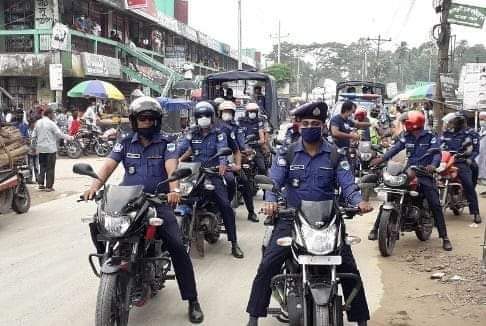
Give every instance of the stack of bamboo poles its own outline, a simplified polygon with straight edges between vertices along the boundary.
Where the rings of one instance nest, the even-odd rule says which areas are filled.
[[[29,151],[29,147],[25,143],[19,130],[14,126],[2,126],[0,129],[0,167],[4,168],[7,167],[13,167],[15,162],[23,160]]]

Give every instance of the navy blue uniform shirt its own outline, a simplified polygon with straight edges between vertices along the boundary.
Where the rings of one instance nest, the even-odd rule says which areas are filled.
[[[383,158],[387,161],[404,149],[406,149],[409,166],[413,165],[422,166],[432,165],[438,167],[441,160],[441,155],[440,151],[434,155],[429,155],[421,159],[420,159],[429,149],[433,148],[440,149],[440,145],[438,137],[433,132],[423,129],[417,138],[412,134],[408,132],[402,132],[399,137],[398,141],[386,152]]]
[[[472,145],[472,152],[469,158],[474,159],[479,155],[480,137],[478,133],[472,129],[467,128],[458,132],[445,131],[440,139],[442,147],[447,150],[459,152],[463,152],[463,144],[470,142]]]
[[[167,172],[165,168],[165,162],[170,159],[177,159],[176,145],[169,142],[165,136],[158,134],[154,137],[150,145],[145,147],[139,142],[138,133],[134,134],[125,138],[115,145],[109,157],[117,162],[122,162],[125,169],[125,174],[121,185],[129,186],[136,185],[144,185],[144,192],[151,193],[155,192],[158,183],[167,179]],[[168,192],[169,188],[168,183],[158,188],[158,192]]]
[[[216,158],[210,161],[209,159],[216,154],[219,150],[228,146],[226,135],[221,129],[214,127],[210,129],[208,134],[204,136],[198,126],[190,131],[182,141],[180,145],[181,147],[179,152],[185,153],[189,147],[192,149],[193,161],[205,164],[205,166],[210,167],[216,166],[220,164],[225,165],[226,163],[226,157]]]
[[[259,138],[259,134],[260,130],[264,130],[264,122],[260,119],[250,119],[246,117],[239,120],[238,121],[238,125],[245,138],[251,135],[252,135],[256,136],[258,140]]]
[[[352,128],[354,127],[354,123],[351,119],[347,119],[343,118],[340,114],[333,116],[330,121],[330,126],[332,127],[333,126],[337,127],[339,131],[343,132],[348,134],[352,132]],[[334,143],[337,147],[342,148],[349,148],[350,146],[350,139],[338,139],[334,137]]]

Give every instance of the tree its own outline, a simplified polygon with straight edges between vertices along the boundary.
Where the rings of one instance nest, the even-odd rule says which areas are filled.
[[[285,83],[290,82],[291,82],[292,78],[292,75],[290,67],[286,64],[275,64],[265,69],[265,71],[264,72],[269,74],[273,76],[276,80],[278,87],[283,87]]]

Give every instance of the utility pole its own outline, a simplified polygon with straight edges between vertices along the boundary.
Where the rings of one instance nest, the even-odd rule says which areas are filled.
[[[299,97],[300,91],[300,56],[297,56],[297,85],[296,86],[297,90],[297,94]]]
[[[238,69],[242,69],[243,68],[242,57],[242,17],[241,0],[238,0]]]
[[[372,41],[377,43],[377,60],[375,72],[374,81],[380,77],[380,65],[379,61],[380,55],[380,50],[381,44],[387,42],[391,42],[392,40],[391,38],[385,39],[380,36],[379,34],[377,38],[367,38],[368,41]]]
[[[442,130],[442,119],[445,109],[440,78],[440,74],[445,74],[449,72],[449,51],[451,31],[450,25],[448,21],[450,8],[452,0],[442,0],[441,11],[441,19],[440,24],[435,27],[440,26],[440,32],[437,40],[439,65],[436,80],[436,97],[437,101],[435,102],[433,107],[434,115],[434,126],[436,127],[436,131]]]
[[[277,39],[277,63],[280,64],[281,62],[281,40],[282,38],[286,38],[290,36],[290,34],[282,35],[281,34],[281,22],[279,19],[278,24],[278,31],[277,35],[270,34],[272,35],[269,36],[273,39]]]

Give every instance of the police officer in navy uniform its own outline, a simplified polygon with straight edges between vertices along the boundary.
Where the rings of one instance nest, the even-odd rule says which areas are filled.
[[[475,177],[477,181],[477,166],[474,159],[479,155],[479,137],[477,133],[466,126],[466,118],[462,113],[458,112],[454,116],[449,122],[446,130],[443,134],[441,138],[442,147],[446,150],[455,151],[459,153],[465,153],[465,156],[456,159],[455,164],[458,168],[458,175],[463,186],[465,195],[468,201],[470,214],[474,216],[474,222],[478,224],[481,223],[481,219],[478,202],[478,198],[475,189]],[[462,149],[465,144],[469,144],[469,149]]]
[[[258,222],[259,220],[254,210],[254,205],[253,196],[250,189],[249,182],[243,170],[241,170],[241,164],[242,158],[240,149],[245,147],[245,136],[234,120],[236,109],[236,105],[230,101],[225,101],[220,103],[217,107],[221,119],[217,125],[222,130],[225,132],[228,141],[228,145],[233,151],[234,162],[231,166],[233,173],[237,176],[238,182],[241,186],[241,191],[248,213],[248,220],[254,222]],[[233,199],[231,195],[229,200]]]
[[[124,165],[125,173],[122,185],[144,185],[144,192],[155,193],[158,183],[166,179],[177,168],[177,160],[176,145],[170,142],[160,133],[162,116],[162,110],[158,102],[150,97],[145,96],[138,98],[132,102],[129,108],[130,112],[130,120],[134,133],[116,144],[112,152],[98,172],[99,180],[95,180],[91,186],[84,194],[84,198],[88,200],[93,198],[96,193],[109,178],[120,162]],[[164,224],[157,228],[157,237],[163,240],[169,251],[174,268],[182,299],[189,301],[189,320],[193,323],[201,323],[203,319],[203,313],[198,302],[194,272],[191,260],[185,249],[177,222],[171,207],[164,205],[157,207],[157,213],[164,218]],[[159,188],[159,192],[167,193],[168,205],[175,205],[179,202],[180,196],[178,188],[178,182],[174,182]],[[96,242],[97,250],[102,253],[104,249]],[[96,239],[95,233],[92,238]]]
[[[265,159],[263,153],[263,146],[265,146],[265,128],[264,121],[258,117],[259,109],[258,104],[254,103],[248,103],[246,106],[246,117],[239,119],[238,124],[245,136],[245,138],[252,135],[256,137],[258,141],[258,145],[253,148],[256,152],[255,157],[255,163],[257,167],[258,172],[256,173],[266,175]],[[245,146],[245,150],[249,150],[248,146]]]
[[[425,121],[425,117],[423,113],[419,111],[410,111],[402,114],[400,119],[404,125],[405,130],[399,137],[398,141],[387,151],[383,157],[376,158],[370,163],[375,166],[390,159],[403,150],[406,149],[408,160],[408,165],[424,166],[429,173],[433,173],[440,163],[441,159],[440,142],[437,136],[432,132],[424,129]],[[452,246],[447,234],[446,226],[442,209],[439,198],[439,193],[434,181],[433,177],[418,176],[419,192],[425,196],[434,217],[439,236],[443,241],[443,249],[447,251],[452,250]],[[369,240],[376,240],[379,223],[378,217],[369,235]],[[429,149],[440,149],[437,153],[423,157]]]
[[[229,147],[225,133],[221,129],[214,127],[215,113],[214,108],[209,102],[199,102],[194,110],[194,114],[197,124],[197,126],[191,130],[181,144],[181,150],[184,154],[178,159],[181,161],[187,160],[192,155],[194,162],[200,162],[208,167],[218,166],[220,176],[211,176],[210,179],[215,188],[212,193],[216,204],[222,215],[228,238],[232,245],[231,253],[236,258],[243,258],[244,255],[237,242],[236,226],[235,221],[235,213],[231,206],[228,193],[224,183],[224,178],[232,178],[227,172],[227,157],[222,157],[216,158],[210,162],[209,159],[216,154],[218,150]]]
[[[336,166],[332,162],[332,153],[336,149],[323,138],[324,123],[327,115],[327,105],[323,102],[307,103],[295,110],[295,116],[298,121],[302,138],[293,145],[295,152],[291,162],[287,162],[288,154],[284,151],[275,156],[269,175],[277,188],[285,187],[287,204],[290,207],[299,208],[301,200],[312,201],[335,200],[335,190],[339,186],[349,205],[359,207],[363,213],[371,211],[370,205],[363,201],[358,187],[354,182],[354,178],[350,170],[350,165],[344,157],[339,157]],[[250,297],[247,308],[250,317],[248,326],[258,326],[258,318],[266,316],[271,294],[270,284],[272,277],[279,273],[282,265],[290,253],[290,248],[278,246],[275,240],[292,234],[292,223],[286,220],[281,220],[277,218],[272,236],[266,249],[254,280]],[[362,288],[352,303],[348,316],[349,321],[358,322],[358,326],[365,326],[370,317],[364,291]],[[342,250],[342,264],[338,268],[338,272],[354,273],[359,274],[351,249],[347,244]],[[268,193],[264,209],[266,215],[273,216],[278,213],[276,198],[273,193]],[[349,296],[355,284],[352,280],[343,280],[342,285],[345,298]]]

